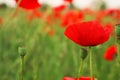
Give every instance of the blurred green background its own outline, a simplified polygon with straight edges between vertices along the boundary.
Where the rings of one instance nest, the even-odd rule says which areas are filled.
[[[23,11],[25,10],[20,10],[16,17],[12,17],[12,15],[15,10],[16,9],[2,8],[0,10],[0,15],[2,18],[4,22],[0,26],[0,80],[19,80],[21,69],[21,60],[20,56],[18,52],[18,48],[20,45],[24,45],[27,49],[27,53],[25,57],[25,67],[24,80],[61,80],[65,76],[77,77],[79,67],[80,63],[80,46],[74,43],[70,40],[64,36],[64,32],[65,28],[61,28],[59,24],[58,25],[59,19],[58,22],[53,23],[49,29],[49,27],[47,27],[48,31],[44,31],[44,28],[50,25],[46,25],[45,21],[41,18],[36,18],[31,21],[26,20],[26,16],[27,14]],[[115,44],[115,42],[114,37],[110,37],[109,41],[102,45],[97,46],[93,48],[93,72],[95,77],[99,80],[119,80],[120,78],[120,64],[115,60],[110,62],[106,61],[103,57],[103,55],[108,46]],[[83,70],[81,74],[84,76],[89,76],[89,54],[85,60],[85,61]],[[92,20],[93,16],[89,15],[85,15],[85,21]],[[107,20],[112,23],[113,19],[109,17],[104,19]],[[54,29],[54,32],[48,33],[51,28]]]

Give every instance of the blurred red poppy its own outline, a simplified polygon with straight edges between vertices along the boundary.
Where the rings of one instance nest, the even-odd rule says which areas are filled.
[[[59,12],[65,9],[66,7],[66,5],[61,5],[56,7],[55,8],[54,6],[53,11],[58,12]]]
[[[69,77],[65,77],[61,80],[76,80],[76,78]]]
[[[20,4],[18,5],[21,7],[25,9],[35,9],[41,6],[40,5],[38,2],[38,0],[21,0]],[[20,0],[15,0],[17,2]]]
[[[101,22],[105,17],[106,16],[106,12],[103,10],[96,12],[95,16],[96,14],[96,20]]]
[[[109,15],[113,16],[118,15],[116,14],[120,11],[117,9],[108,9],[107,11],[106,9],[106,14]]]
[[[39,12],[41,11],[34,9],[36,10],[32,10],[31,14],[27,14],[27,18],[30,22],[31,21],[36,18],[41,18],[43,16],[42,12]],[[28,11],[28,13],[29,13],[29,12]]]
[[[114,59],[117,54],[117,50],[115,45],[111,45],[113,46],[108,47],[104,54],[104,58],[108,61],[110,61],[114,60]]]
[[[90,77],[86,77],[82,76],[83,77],[78,78],[66,77],[65,77],[61,80],[91,80],[91,79]],[[92,80],[94,80],[94,79],[93,77]]]
[[[82,10],[83,13],[89,15],[95,15],[96,12],[89,8],[86,8]]]
[[[92,79],[90,77],[80,77],[80,80],[91,80]],[[92,80],[94,80],[94,79],[93,77]]]
[[[48,33],[50,35],[48,36],[53,36],[55,33],[54,29],[50,29]]]
[[[120,20],[120,10],[118,9],[108,9],[107,11],[106,9],[106,13],[107,15],[112,17],[117,20]]]
[[[52,25],[53,23],[53,18],[51,14],[46,14],[44,18],[47,25]]]
[[[3,21],[1,17],[0,18],[0,25],[2,25]]]
[[[104,26],[104,27],[108,34],[109,32],[109,34],[112,33],[114,30],[114,26],[110,23],[106,23]]]
[[[82,12],[80,11],[68,10],[70,11],[68,11],[63,15],[62,19],[61,26],[68,26],[66,25],[71,24],[77,22],[81,22],[82,21],[84,16]]]
[[[109,39],[110,33],[109,31],[108,33],[109,29],[110,28],[104,28],[99,22],[95,21],[87,21],[89,22],[74,23],[75,24],[68,25],[68,26],[65,31],[64,34],[70,39],[74,42],[82,46],[95,46],[101,44],[105,42]]]
[[[71,3],[74,1],[72,0],[63,0],[70,3]]]
[[[59,5],[61,6],[54,7],[53,10],[53,14],[55,18],[60,19],[61,17],[61,12],[67,7],[64,5]]]

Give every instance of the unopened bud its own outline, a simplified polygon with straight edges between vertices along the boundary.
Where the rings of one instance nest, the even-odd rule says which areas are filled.
[[[20,47],[19,46],[18,51],[20,55],[20,56],[24,57],[26,54],[26,48],[24,47]]]
[[[81,48],[81,58],[84,60],[86,58],[88,53],[86,48]]]

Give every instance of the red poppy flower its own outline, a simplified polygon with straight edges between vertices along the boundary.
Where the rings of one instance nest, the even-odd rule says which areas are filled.
[[[106,15],[106,12],[104,10],[100,10],[102,11],[98,11],[95,15],[96,15],[96,20],[98,21],[102,21]]]
[[[20,4],[18,5],[21,7],[25,9],[35,9],[41,6],[40,5],[38,2],[38,0],[21,0]],[[19,0],[16,0],[17,3]]]
[[[106,11],[107,16],[108,15],[113,15],[111,16],[118,15],[116,14],[120,11],[116,9],[109,9],[107,10]]]
[[[118,9],[108,9],[110,10],[106,10],[106,14],[114,18],[115,19],[120,20],[120,10]]]
[[[48,36],[53,36],[55,33],[54,29],[50,29],[48,33],[50,35]]]
[[[74,22],[79,22],[83,20],[83,13],[80,11],[76,11],[71,10],[67,11],[63,16],[62,19],[61,26],[67,26],[69,24],[76,23]]]
[[[3,21],[1,17],[0,18],[0,25],[2,25]]]
[[[75,20],[76,22],[76,15],[75,11],[71,10],[68,11],[63,15],[61,25],[63,26],[67,26],[69,24],[74,22]]]
[[[59,5],[61,6],[54,7],[53,10],[53,14],[55,18],[60,19],[61,18],[61,14],[62,10],[63,10],[67,7],[64,5]]]
[[[86,8],[81,11],[85,14],[92,15],[96,13],[96,12],[90,9],[90,8]]]
[[[70,3],[71,3],[74,1],[72,0],[63,0]]]
[[[31,14],[27,14],[27,18],[30,22],[31,21],[36,18],[41,18],[42,16],[42,12],[41,12],[37,10],[32,10]]]
[[[42,17],[42,12],[41,12],[38,10],[33,10],[32,14],[37,17],[39,18]]]
[[[92,79],[90,77],[80,77],[80,80],[91,80]],[[92,80],[94,80],[94,79],[93,77]]]
[[[65,9],[67,7],[65,5],[61,5],[56,7],[55,8],[54,6],[53,11],[58,12],[59,12]]]
[[[110,33],[108,32],[109,30],[108,29],[110,28],[104,28],[99,22],[93,21],[87,21],[89,22],[76,23],[69,25],[68,26],[65,31],[64,34],[70,39],[74,42],[82,46],[95,46],[101,44],[105,42],[109,39]]]
[[[114,27],[111,23],[107,23],[103,26],[105,26],[105,31],[106,29],[107,33],[112,33],[114,31]]]
[[[76,78],[69,77],[65,77],[61,80],[76,80]]]
[[[51,25],[52,25],[53,21],[53,18],[51,14],[46,14],[45,19],[46,24]]]
[[[114,46],[110,46],[106,51],[104,54],[104,58],[109,61],[112,61],[117,54],[117,51],[116,46],[112,45]]]
[[[90,77],[85,77],[81,76],[83,77],[78,78],[66,77],[65,77],[61,80],[91,80],[92,79]],[[94,79],[93,77],[92,80],[94,80]]]

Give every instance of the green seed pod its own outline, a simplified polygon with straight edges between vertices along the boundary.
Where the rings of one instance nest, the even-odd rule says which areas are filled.
[[[87,57],[88,53],[87,49],[85,48],[81,48],[81,57],[84,61],[86,57]]]
[[[18,51],[20,55],[20,56],[24,57],[26,54],[26,48],[24,47],[20,47],[19,46]]]

